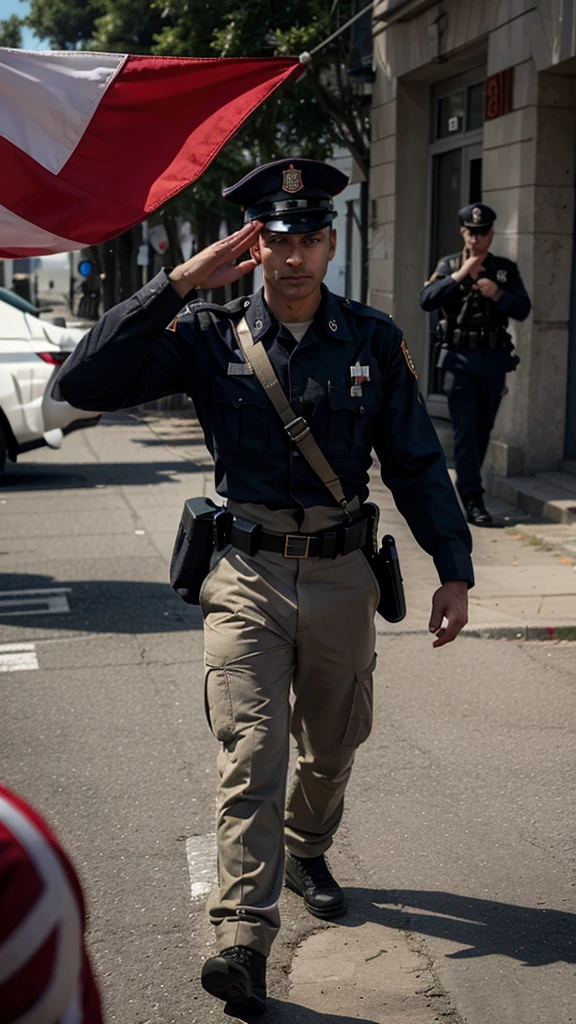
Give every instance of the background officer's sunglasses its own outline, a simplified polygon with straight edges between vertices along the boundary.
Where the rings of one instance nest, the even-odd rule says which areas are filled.
[[[471,235],[476,235],[485,236],[490,232],[491,228],[490,226],[485,226],[483,227],[468,227],[467,231],[468,230]]]

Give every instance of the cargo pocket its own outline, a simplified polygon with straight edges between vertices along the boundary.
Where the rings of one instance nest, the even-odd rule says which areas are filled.
[[[371,732],[373,719],[373,674],[376,663],[376,654],[369,667],[363,672],[357,675],[355,679],[354,694],[350,715],[342,743],[346,747],[356,748],[366,741]]]
[[[210,658],[206,655],[205,662],[206,667],[205,680],[205,708],[207,720],[211,730],[216,738],[224,743],[230,742],[235,736],[233,709],[228,674],[226,668],[220,665],[210,664]]]

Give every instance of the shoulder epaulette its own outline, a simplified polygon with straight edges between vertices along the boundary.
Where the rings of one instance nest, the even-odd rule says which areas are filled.
[[[186,314],[193,315],[201,311],[212,312],[222,315],[234,315],[227,306],[214,303],[199,299],[195,299],[188,303],[178,315],[178,319],[182,319]]]
[[[517,265],[514,261],[505,257],[495,255],[491,257],[495,262],[499,264],[507,267],[511,269],[516,269]]]
[[[436,268],[438,272],[442,268],[444,268],[450,272],[459,269],[461,260],[461,253],[460,252],[443,257],[439,262]]]
[[[381,320],[389,324],[394,324],[393,318],[385,312],[374,307],[369,306],[359,301],[337,296],[337,300],[343,308],[348,310],[357,315],[363,317]]]
[[[180,319],[188,313],[191,317],[200,312],[214,313],[218,316],[230,316],[232,320],[236,316],[240,315],[250,304],[245,295],[238,299],[234,299],[223,306],[216,302],[209,302],[204,299],[194,299],[185,306],[178,314],[178,319]]]

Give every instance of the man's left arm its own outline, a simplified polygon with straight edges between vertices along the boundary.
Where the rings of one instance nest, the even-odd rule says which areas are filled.
[[[434,646],[440,646],[454,639],[467,620],[467,589],[475,584],[471,557],[472,541],[447,471],[443,450],[420,395],[417,377],[400,331],[395,330],[383,357],[384,403],[375,428],[374,447],[380,461],[382,480],[392,493],[397,507],[406,520],[417,542],[433,558],[442,586],[434,595],[432,616],[428,628],[438,636]],[[443,617],[449,620],[445,631],[441,629]]]
[[[502,293],[497,302],[498,308],[508,316],[519,321],[525,320],[528,316],[531,310],[531,302],[517,267],[515,264],[514,269],[511,273],[510,280],[507,281],[502,289]]]
[[[482,292],[484,296],[493,300],[500,311],[507,316],[520,321],[525,320],[531,311],[531,302],[520,275],[517,265],[509,261],[503,261],[503,265],[497,266],[497,282],[487,277],[479,279],[475,287]]]

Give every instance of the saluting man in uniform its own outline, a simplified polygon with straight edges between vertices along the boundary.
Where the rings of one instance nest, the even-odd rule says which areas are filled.
[[[512,354],[513,346],[507,330],[509,317],[521,321],[529,315],[531,304],[516,264],[510,260],[490,254],[496,213],[488,206],[477,202],[459,210],[460,228],[464,244],[462,252],[442,258],[420,295],[421,308],[429,312],[440,309],[442,317],[438,325],[441,344],[438,365],[444,372],[450,414],[454,431],[454,457],[456,472],[456,484],[470,523],[485,527],[492,526],[492,517],[484,505],[481,469],[505,385],[505,374],[515,369],[520,359]]]
[[[346,912],[345,897],[324,860],[342,818],[344,795],[358,746],[370,735],[378,584],[361,549],[367,533],[362,504],[367,499],[372,447],[380,460],[382,476],[420,545],[433,557],[442,584],[434,595],[429,626],[436,648],[454,639],[467,620],[467,589],[473,582],[470,535],[451,485],[441,447],[420,397],[414,368],[400,330],[385,313],[330,293],[322,282],[336,246],[333,197],[347,185],[346,175],[322,162],[293,158],[259,167],[223,194],[244,208],[246,224],[239,232],[208,247],[177,268],[164,270],[134,296],[106,313],[69,357],[57,381],[57,392],[80,409],[117,410],[183,391],[192,398],[215,464],[215,485],[234,517],[233,535],[203,584],[200,596],[205,628],[206,695],[210,726],[220,742],[217,834],[219,881],[208,907],[219,951],[202,965],[204,989],[226,1002],[227,1013],[248,1020],[264,1012],[266,996],[265,962],[280,924],[278,902],[284,880],[314,916],[331,919]],[[350,522],[290,438],[250,363],[243,359],[236,329],[244,319],[254,340],[261,341],[297,415],[303,417],[343,487]],[[261,264],[264,288],[220,307],[197,299],[195,293],[239,279]],[[296,767],[286,799],[290,730],[299,749]]]

